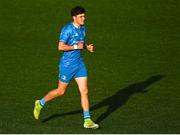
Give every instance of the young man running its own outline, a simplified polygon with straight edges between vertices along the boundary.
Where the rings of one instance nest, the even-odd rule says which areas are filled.
[[[99,128],[99,125],[95,123],[91,120],[89,109],[88,88],[88,82],[87,71],[84,63],[83,60],[81,52],[85,48],[90,52],[94,52],[94,48],[92,44],[86,45],[85,42],[85,10],[84,8],[80,6],[76,6],[71,10],[71,14],[73,21],[73,22],[66,24],[62,29],[61,33],[60,33],[58,49],[59,50],[64,52],[59,65],[59,77],[58,88],[52,90],[40,100],[36,100],[35,103],[33,114],[35,119],[39,119],[39,117],[41,110],[45,104],[46,103],[51,100],[59,96],[62,96],[66,91],[66,89],[71,80],[73,79],[77,82],[81,97],[81,103],[83,111],[84,121],[83,127],[86,128],[90,128],[94,129]]]

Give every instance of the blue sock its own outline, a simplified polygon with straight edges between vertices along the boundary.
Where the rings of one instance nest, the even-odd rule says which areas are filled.
[[[84,115],[84,119],[90,118],[90,112],[88,111],[84,111],[83,114]]]
[[[40,101],[41,106],[44,106],[46,102],[44,98],[43,97]]]

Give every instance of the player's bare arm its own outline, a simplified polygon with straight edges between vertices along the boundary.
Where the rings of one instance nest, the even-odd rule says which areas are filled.
[[[63,51],[68,51],[76,49],[83,49],[84,48],[84,44],[82,42],[78,42],[78,44],[76,45],[70,46],[66,44],[63,42],[59,42],[58,49],[58,50]]]

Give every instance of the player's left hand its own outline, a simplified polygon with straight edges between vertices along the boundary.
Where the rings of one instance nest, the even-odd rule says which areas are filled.
[[[90,45],[86,45],[87,50],[90,52],[94,52],[94,48],[93,44],[88,44]]]

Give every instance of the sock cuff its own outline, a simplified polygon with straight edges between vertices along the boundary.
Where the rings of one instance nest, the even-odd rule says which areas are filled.
[[[83,112],[84,116],[84,119],[90,118],[90,112],[89,111],[85,111]]]
[[[46,102],[44,98],[43,97],[40,101],[41,106],[44,106]]]

